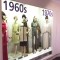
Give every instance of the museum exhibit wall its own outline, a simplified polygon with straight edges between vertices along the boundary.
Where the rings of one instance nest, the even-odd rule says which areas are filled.
[[[53,39],[52,39],[52,50],[54,51],[52,53],[53,55],[56,54],[60,52],[59,44],[60,44],[60,34],[59,33],[60,32],[60,28],[59,27],[60,25],[59,24],[60,24],[60,11],[59,10],[60,10],[60,4],[57,2],[46,0],[44,1],[44,0],[39,0],[37,1],[37,0],[19,0],[19,1],[17,0],[18,2],[21,2],[21,3],[26,3],[26,4],[34,5],[34,6],[42,7],[42,8],[47,8],[47,9],[50,9],[53,10],[53,16],[54,18],[53,18],[53,37],[52,37]],[[0,18],[0,60],[2,60],[2,41],[1,41],[1,18]],[[2,6],[0,5],[0,7]],[[1,10],[1,8],[0,9]],[[0,3],[1,4],[1,3]],[[1,13],[1,12],[0,12]],[[1,15],[1,14],[0,14]]]

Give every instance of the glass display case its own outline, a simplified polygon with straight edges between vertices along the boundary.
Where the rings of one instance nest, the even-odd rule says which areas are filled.
[[[52,38],[53,23],[53,12],[54,11],[43,8],[38,7],[26,4],[21,3],[19,2],[4,0],[2,0],[2,16],[4,19],[4,20],[6,27],[6,33],[5,37],[3,37],[4,35],[3,33],[4,31],[2,33],[3,36],[2,36],[3,38],[2,40],[4,41],[5,40],[7,41],[6,45],[7,49],[6,51],[8,52],[8,58],[9,60],[16,59],[23,59],[27,58],[28,60],[31,59],[32,59],[38,56],[44,56],[44,54],[48,53],[49,55],[51,51],[52,52],[51,44]],[[1,29],[3,30],[5,29]]]

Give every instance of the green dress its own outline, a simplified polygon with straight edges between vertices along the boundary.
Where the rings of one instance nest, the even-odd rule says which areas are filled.
[[[20,41],[20,27],[18,23],[17,22],[13,24],[12,29],[12,41],[14,44],[18,44]]]

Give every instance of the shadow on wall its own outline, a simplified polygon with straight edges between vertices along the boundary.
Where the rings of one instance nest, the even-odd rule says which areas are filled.
[[[52,1],[50,0],[37,0],[39,1],[35,0],[14,0],[12,1],[17,1],[18,2],[27,4],[36,6],[44,8],[45,7]]]

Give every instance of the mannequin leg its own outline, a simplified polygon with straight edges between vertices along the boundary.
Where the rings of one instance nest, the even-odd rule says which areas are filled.
[[[14,47],[14,53],[17,54],[17,44],[15,44]]]
[[[26,46],[24,46],[24,57],[26,53]]]
[[[23,57],[23,51],[24,47],[22,46],[20,46],[21,52]]]

